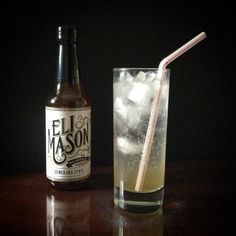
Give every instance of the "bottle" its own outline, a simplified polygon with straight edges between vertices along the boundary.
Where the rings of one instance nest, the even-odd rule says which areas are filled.
[[[78,59],[77,38],[76,28],[69,26],[58,27],[58,42],[59,46],[57,74],[55,86],[51,95],[46,103],[45,109],[46,123],[46,175],[51,185],[62,190],[71,190],[80,188],[85,186],[89,183],[91,164],[91,104],[89,99],[85,93],[82,87],[79,75]]]

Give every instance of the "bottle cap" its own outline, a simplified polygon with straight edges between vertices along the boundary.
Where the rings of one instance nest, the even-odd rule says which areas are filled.
[[[58,29],[58,40],[61,41],[69,41],[76,42],[77,40],[77,36],[76,27],[70,26],[59,26]]]

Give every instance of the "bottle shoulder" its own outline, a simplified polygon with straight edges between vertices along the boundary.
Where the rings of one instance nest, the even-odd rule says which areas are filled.
[[[46,106],[53,107],[65,107],[69,108],[78,107],[87,107],[91,106],[91,104],[90,100],[86,94],[85,93],[81,86],[75,85],[73,86],[61,86],[59,89],[57,85],[56,88],[53,89],[53,91],[49,97],[46,102]]]

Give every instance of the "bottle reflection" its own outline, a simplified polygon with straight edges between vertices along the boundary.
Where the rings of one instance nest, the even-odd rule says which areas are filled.
[[[64,192],[56,190],[52,190],[49,194],[48,193],[46,198],[47,216],[47,236],[51,236],[78,235],[89,235],[90,231],[90,196],[82,193],[84,192]]]
[[[113,236],[125,236],[129,235],[142,236],[144,235],[149,236],[163,236],[163,214],[162,209],[159,211],[155,213],[149,214],[135,214],[123,211],[117,208],[115,209],[114,210],[114,221]]]

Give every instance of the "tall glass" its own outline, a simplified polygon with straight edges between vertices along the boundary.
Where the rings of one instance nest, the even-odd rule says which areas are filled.
[[[163,202],[164,188],[165,162],[166,148],[167,124],[168,108],[170,69],[166,70],[161,84],[157,77],[158,68],[115,68],[113,71],[113,123],[114,145],[114,199],[115,205],[125,210],[135,212],[151,212],[159,210],[162,206]],[[145,138],[149,121],[152,101],[158,89],[160,93],[158,112],[158,117],[155,129],[153,142],[142,189],[138,191],[135,190]]]

